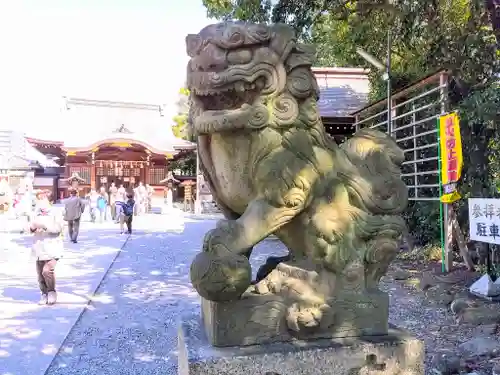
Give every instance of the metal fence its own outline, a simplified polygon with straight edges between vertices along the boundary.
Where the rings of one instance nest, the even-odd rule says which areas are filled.
[[[398,144],[404,151],[406,159],[403,164],[402,171],[402,177],[408,188],[410,201],[416,202],[428,201],[429,204],[440,204],[441,189],[438,118],[448,112],[448,71],[441,71],[431,75],[391,96],[391,117],[389,125],[387,119],[387,98],[362,109],[354,114],[356,118],[355,125],[356,130],[367,127],[381,130],[391,134]],[[444,203],[441,207],[443,227],[443,267],[448,272],[452,266],[452,244],[455,239],[462,255],[468,267],[472,267],[472,262],[468,253],[464,238],[457,221],[452,205]]]
[[[402,176],[409,190],[409,199],[415,201],[439,201],[440,197],[439,164],[439,135],[437,123],[439,117],[446,112],[448,77],[447,73],[443,71],[432,75],[409,87],[394,94],[391,99],[392,116],[389,126],[387,120],[387,99],[382,100],[362,109],[355,114],[356,118],[355,124],[356,130],[367,127],[381,130],[390,133],[404,151],[406,158],[402,170]]]

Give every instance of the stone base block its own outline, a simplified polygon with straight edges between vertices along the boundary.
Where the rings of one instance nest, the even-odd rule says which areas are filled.
[[[374,336],[386,335],[388,331],[388,320],[389,298],[387,293],[377,290],[367,293],[341,293],[334,302],[335,310],[333,325],[298,333],[291,331],[288,327],[286,319],[288,303],[279,296],[273,295],[259,295],[249,296],[243,299],[224,303],[208,301],[202,298],[202,320],[209,343],[215,346],[238,346],[264,344],[276,342],[292,341],[296,339],[308,340],[315,339],[325,339],[347,337]]]
[[[400,329],[390,327],[388,335],[376,336],[324,339],[309,341],[296,341],[240,347],[230,347],[218,348],[210,345],[206,336],[199,317],[184,320],[179,329],[178,375],[362,375],[366,374],[395,375],[424,375],[423,363],[424,353],[423,343]]]

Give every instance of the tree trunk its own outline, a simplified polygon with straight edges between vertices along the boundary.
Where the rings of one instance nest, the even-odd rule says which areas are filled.
[[[485,7],[488,11],[493,30],[496,36],[497,42],[497,44],[500,44],[500,0],[484,0]]]

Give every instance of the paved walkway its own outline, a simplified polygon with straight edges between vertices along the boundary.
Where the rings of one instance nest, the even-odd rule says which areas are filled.
[[[151,215],[148,219],[142,221],[139,230],[133,234],[121,252],[98,290],[96,297],[71,332],[48,371],[46,375],[85,375],[90,374],[109,375],[148,374],[177,375],[177,327],[183,313],[199,312],[199,298],[189,282],[189,269],[192,257],[199,251],[204,233],[215,225],[215,220],[199,220],[192,216]],[[277,250],[278,241],[269,240],[258,246],[251,262],[255,265],[264,263],[265,255]]]
[[[68,334],[88,305],[88,301],[99,285],[119,251],[126,241],[128,237],[117,235],[116,225],[83,223],[78,244],[67,243],[67,250],[63,259],[59,263],[56,270],[58,286],[58,303],[54,306],[40,306],[36,304],[40,296],[37,284],[34,262],[30,258],[30,246],[31,236],[19,234],[14,225],[7,231],[0,232],[0,375],[40,375],[44,374]]]
[[[133,236],[119,235],[115,224],[97,224],[83,223],[78,245],[67,242],[67,250],[64,258],[57,267],[59,303],[54,306],[37,306],[39,295],[33,261],[30,260],[30,236],[21,235],[14,227],[10,232],[0,232],[0,375],[163,374],[177,374],[177,327],[182,314],[199,311],[199,300],[189,281],[189,268],[192,257],[199,251],[204,233],[215,225],[215,220],[172,212],[167,215],[148,215],[135,219]],[[258,247],[257,254],[252,260],[255,266],[263,262],[266,254],[276,250],[277,241],[267,241]]]

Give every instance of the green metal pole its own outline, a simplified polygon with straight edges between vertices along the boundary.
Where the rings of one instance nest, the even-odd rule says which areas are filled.
[[[443,211],[443,205],[440,200],[443,192],[441,175],[442,165],[441,153],[440,132],[440,121],[438,117],[436,121],[437,131],[438,155],[438,181],[439,189],[439,214],[441,249],[441,254],[442,270],[443,274],[446,270],[445,265],[445,255],[444,234]]]

